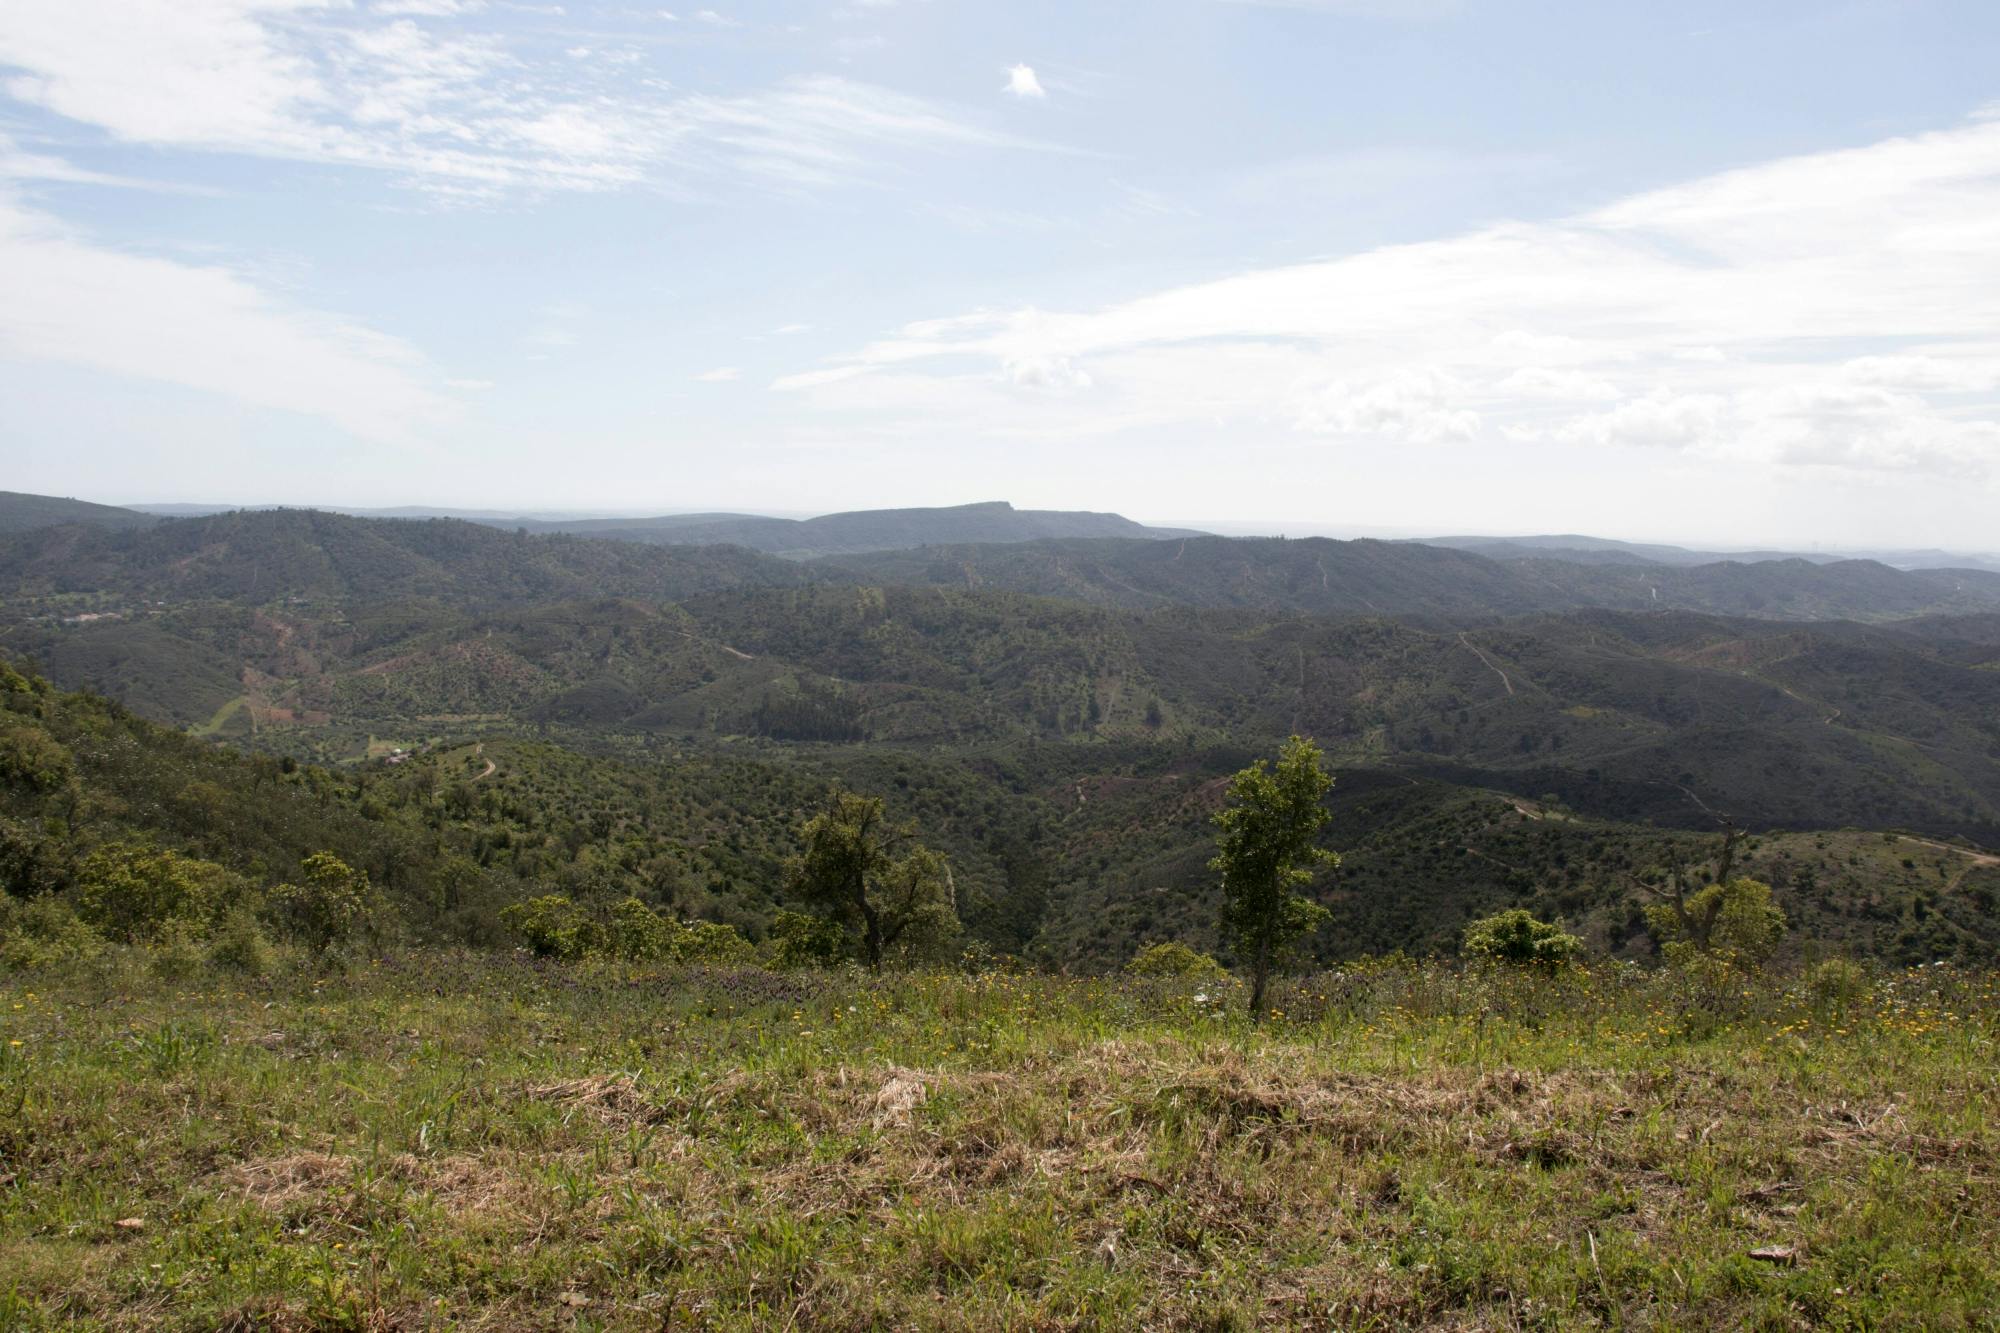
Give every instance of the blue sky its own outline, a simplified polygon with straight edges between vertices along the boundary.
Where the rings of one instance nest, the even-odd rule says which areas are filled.
[[[797,511],[990,499],[1322,532],[1571,531],[1708,543],[2000,547],[2000,8],[1988,2],[1509,3],[1504,0],[1164,0],[1119,4],[879,0],[549,5],[470,0],[6,0],[0,16],[0,487],[111,499],[660,510],[709,506]]]

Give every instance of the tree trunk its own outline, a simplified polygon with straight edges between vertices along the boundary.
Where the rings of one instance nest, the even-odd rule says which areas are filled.
[[[1252,1025],[1260,1025],[1264,1018],[1271,953],[1269,932],[1260,940],[1252,966],[1252,983],[1249,1003]]]
[[[883,947],[883,939],[879,915],[864,899],[861,905],[864,922],[864,951],[867,965],[871,972],[880,972]]]

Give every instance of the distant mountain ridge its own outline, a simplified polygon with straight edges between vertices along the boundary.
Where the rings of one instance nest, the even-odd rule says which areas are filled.
[[[465,521],[364,519],[316,510],[243,511],[167,521],[142,529],[122,530],[79,524],[0,536],[0,598],[92,593],[151,599],[224,599],[259,605],[298,599],[375,600],[390,598],[432,598],[472,605],[556,600],[581,596],[628,596],[668,601],[745,584],[788,584],[806,577],[799,565],[739,548],[651,548],[561,535],[531,536]]]
[[[1647,611],[1681,610],[1778,620],[1890,620],[1922,615],[1984,613],[2000,609],[2000,574],[1978,570],[1899,570],[1878,562],[1853,560],[1816,564],[1799,559],[1681,566],[1543,558],[1496,559],[1445,546],[1371,539],[1193,537],[1171,542],[1101,540],[931,547],[826,558],[811,566],[862,583],[1000,590],[1134,609],[1185,606],[1329,615],[1378,615],[1474,622],[1505,616],[1595,608]]]
[[[1721,563],[1748,564],[1795,560],[1816,564],[1830,564],[1853,560],[1873,560],[1903,570],[1966,568],[2000,573],[2000,556],[1927,549],[1869,549],[1807,552],[1770,549],[1731,551],[1702,550],[1670,545],[1629,542],[1576,534],[1550,534],[1514,537],[1468,535],[1411,539],[1414,543],[1467,551],[1497,560],[1556,559],[1591,564],[1690,566]]]
[[[308,510],[365,519],[452,519],[490,527],[664,545],[735,545],[796,560],[941,546],[988,545],[1071,539],[1134,538],[1161,540],[1214,535],[1201,530],[1144,525],[1112,512],[1021,510],[1002,500],[954,506],[850,511],[809,517],[727,511],[645,514],[593,511],[470,509],[414,505],[379,507],[141,503],[119,506],[0,491],[0,534],[78,523],[111,528],[144,527],[163,518],[203,518],[232,513]],[[1724,551],[1628,541],[1569,533],[1519,536],[1461,535],[1395,539],[1395,544],[1429,546],[1467,552],[1497,561],[1553,560],[1585,565],[1684,567],[1798,561],[1818,565],[1870,560],[1904,571],[1960,569],[2000,574],[2000,552],[1954,552],[1931,548],[1798,551],[1770,548]],[[1261,541],[1255,534],[1228,529],[1230,537]]]
[[[1166,540],[1198,534],[1188,530],[1149,527],[1114,513],[1017,509],[1005,500],[955,506],[854,511],[797,519],[728,513],[672,515],[640,519],[524,521],[517,525],[531,532],[556,533],[655,544],[734,545],[795,559],[911,548],[942,543],[1003,544],[1052,539],[1124,538]]]
[[[134,510],[73,499],[5,491],[0,491],[0,535],[76,523],[115,529],[133,529],[149,527],[160,521],[157,517]]]
[[[736,516],[697,516],[671,540],[569,531],[536,533],[453,519],[361,519],[318,510],[239,511],[127,529],[78,522],[0,536],[0,598],[85,593],[157,599],[227,599],[262,605],[289,599],[439,598],[474,606],[609,596],[675,601],[728,589],[829,584],[957,588],[1033,595],[1133,610],[1186,607],[1292,614],[1390,616],[1470,625],[1508,616],[1598,608],[1639,611],[1681,610],[1773,620],[1886,620],[2000,612],[2000,574],[1976,570],[1900,570],[1871,561],[1724,563],[1688,566],[1587,563],[1549,558],[1495,559],[1447,547],[1375,540],[1167,537],[1114,515],[1057,515],[1061,522],[1147,531],[1147,537],[1082,537],[880,547],[880,542],[912,542],[939,526],[1020,534],[1044,516],[998,504],[958,510],[881,511],[800,521],[764,518],[762,533]]]
[[[1005,500],[951,506],[848,511],[803,518],[721,511],[638,516],[538,515],[495,510],[438,509],[419,506],[373,509],[322,506],[315,511],[369,519],[454,519],[490,527],[659,545],[732,545],[796,560],[945,543],[995,544],[1063,538],[1145,538],[1163,540],[1198,534],[1188,529],[1150,527],[1114,513],[1018,509]],[[137,505],[133,511],[162,517],[203,518],[230,512],[269,512],[289,506]]]

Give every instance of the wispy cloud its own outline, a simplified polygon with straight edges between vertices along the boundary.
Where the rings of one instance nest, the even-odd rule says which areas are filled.
[[[739,367],[725,366],[716,368],[697,374],[693,377],[697,382],[714,383],[731,382],[739,379],[742,373]]]
[[[451,413],[448,401],[428,387],[424,360],[408,344],[337,316],[294,306],[228,268],[194,265],[102,247],[41,213],[0,197],[0,357],[73,364],[223,395],[242,402],[328,419],[356,435],[381,440],[406,440]]]
[[[1239,274],[1089,311],[987,310],[918,324],[773,387],[808,394],[815,406],[923,428],[1075,436],[1172,425],[1425,444],[1467,439],[1680,449],[1715,459],[2000,476],[2000,229],[2000,121],[1988,118],[1936,133],[1767,163],[1631,197],[1586,214],[1546,223],[1502,223],[1448,239]],[[1072,394],[1028,393],[1014,367],[1059,365]]]
[[[40,182],[93,185],[184,194],[214,194],[212,190],[181,182],[157,180],[96,171],[81,167],[63,158],[22,148],[4,132],[0,132],[0,182]]]
[[[389,0],[359,12],[329,0],[15,0],[0,19],[0,86],[12,97],[102,129],[121,141],[377,169],[442,194],[486,196],[513,191],[602,191],[652,184],[685,189],[721,179],[798,189],[866,178],[880,157],[896,152],[1028,146],[957,109],[876,86],[825,76],[801,77],[733,97],[688,93],[624,70],[630,59],[607,60],[588,77],[567,43],[542,55],[474,26],[483,7],[466,0]],[[735,22],[719,10],[694,15],[711,27]]]

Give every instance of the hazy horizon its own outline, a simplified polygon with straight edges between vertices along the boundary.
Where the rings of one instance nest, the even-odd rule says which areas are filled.
[[[20,0],[0,14],[0,485],[33,492],[388,508],[427,494],[468,509],[708,509],[818,512],[933,504],[1003,488],[1021,508],[1110,510],[1161,523],[1183,514],[1312,514],[1204,522],[1408,534],[1576,532],[1715,549],[1991,548],[2000,464],[2000,10],[1968,0],[1653,7],[1414,0],[1164,0],[1136,22],[1127,6],[785,0],[690,10],[449,0]]]
[[[1643,546],[1656,545],[1725,553],[1788,550],[1811,554],[1882,551],[1942,551],[1986,558],[2000,558],[2000,547],[1837,543],[1777,543],[1748,540],[1720,547],[1672,535],[1645,535],[1575,528],[1540,530],[1453,530],[1339,523],[1315,519],[1161,516],[1130,512],[1115,507],[1087,512],[1109,512],[1152,527],[1193,529],[1228,537],[1276,536],[1400,540],[1557,537],[1595,539]],[[108,500],[96,496],[71,494],[60,497],[145,511],[307,509],[359,514],[467,516],[555,521],[615,520],[716,513],[799,520],[857,511],[846,509],[779,509],[763,506],[684,504],[661,507],[508,505],[469,506],[445,502],[402,501],[378,504],[351,504],[337,501],[191,500]],[[951,508],[996,502],[1013,504],[1016,509],[1044,508],[991,498],[899,506],[870,506],[866,508]],[[1081,510],[1081,506],[1048,506],[1057,509]]]

